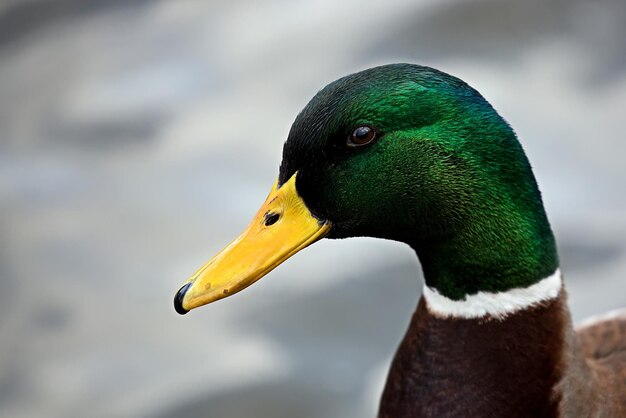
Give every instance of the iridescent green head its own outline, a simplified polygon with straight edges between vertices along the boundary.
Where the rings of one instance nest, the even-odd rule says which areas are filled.
[[[553,273],[558,263],[554,240],[530,165],[512,129],[480,94],[461,80],[431,68],[406,64],[393,64],[374,68],[339,79],[318,92],[295,120],[284,148],[278,184],[283,183],[296,174],[296,190],[313,214],[332,223],[330,238],[368,236],[402,241],[412,246],[419,256],[428,285],[450,298],[457,299],[480,290],[500,291],[533,283]]]
[[[278,180],[250,225],[237,239],[197,271],[178,291],[175,298],[176,311],[182,313],[233,294],[255,282],[292,255],[325,236],[333,238],[368,236],[403,241],[414,248],[422,264],[427,284],[448,298],[459,299],[482,290],[496,292],[530,285],[555,272],[558,262],[554,240],[530,166],[514,132],[479,93],[460,80],[433,69],[415,65],[397,64],[374,68],[339,79],[321,90],[302,111],[294,122],[285,146]]]

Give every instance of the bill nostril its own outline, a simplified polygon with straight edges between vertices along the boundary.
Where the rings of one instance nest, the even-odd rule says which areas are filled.
[[[265,219],[264,222],[265,226],[270,226],[274,224],[279,220],[281,214],[269,212],[265,215]]]

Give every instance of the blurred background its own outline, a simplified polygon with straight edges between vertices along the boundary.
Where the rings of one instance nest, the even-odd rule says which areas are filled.
[[[283,142],[295,116],[317,90],[340,76],[386,62],[412,62],[432,66],[458,76],[477,88],[516,129],[535,169],[558,241],[575,321],[626,304],[626,178],[624,122],[626,115],[626,2],[569,0],[454,0],[342,1],[164,1],[6,0],[0,4],[0,415],[15,417],[374,417],[392,354],[403,334],[422,287],[418,263],[409,248],[397,243],[363,239],[321,242],[288,261],[265,279],[240,294],[182,317],[173,312],[172,297],[184,279],[243,229],[263,201],[277,175]]]

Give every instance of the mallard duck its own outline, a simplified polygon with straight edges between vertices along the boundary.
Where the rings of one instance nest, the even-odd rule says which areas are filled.
[[[568,307],[554,238],[530,164],[513,130],[479,93],[460,79],[431,68],[406,63],[376,67],[341,78],[319,91],[295,119],[285,143],[278,177],[266,201],[243,233],[195,273],[178,291],[173,302],[179,314],[236,293],[253,283],[294,254],[322,238],[373,237],[402,241],[414,249],[423,269],[424,289],[406,334],[394,357],[380,404],[379,417],[626,417],[626,311],[574,331]]]

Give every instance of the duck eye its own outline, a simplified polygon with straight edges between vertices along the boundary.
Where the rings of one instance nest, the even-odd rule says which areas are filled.
[[[349,137],[347,141],[347,145],[351,147],[357,147],[369,144],[375,139],[376,133],[372,127],[366,126],[358,126]]]

